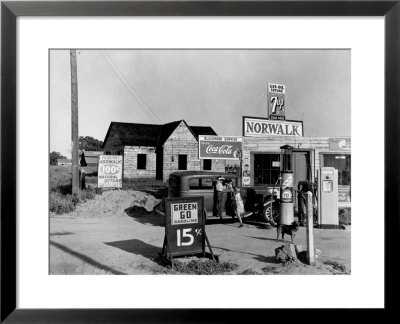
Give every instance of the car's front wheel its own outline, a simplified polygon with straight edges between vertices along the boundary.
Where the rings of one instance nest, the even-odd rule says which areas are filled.
[[[278,208],[273,208],[272,206],[272,202],[267,202],[264,206],[263,210],[262,215],[263,220],[272,224],[272,225],[276,225],[278,223],[279,219],[279,210],[276,209]]]

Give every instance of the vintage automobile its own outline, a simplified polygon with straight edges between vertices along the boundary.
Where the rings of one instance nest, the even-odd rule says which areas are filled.
[[[204,211],[207,218],[212,218],[216,213],[214,201],[214,185],[217,178],[222,177],[226,180],[231,180],[234,188],[238,186],[238,175],[233,173],[225,173],[209,171],[180,171],[170,174],[169,178],[168,197],[183,197],[204,196]],[[274,196],[272,197],[267,188],[264,192],[257,193],[251,188],[242,188],[242,196],[244,201],[246,212],[241,215],[245,217],[254,217],[266,222],[275,223],[279,217],[279,200]],[[223,203],[223,216],[234,216],[226,212],[225,205],[226,199],[229,198],[229,190],[225,188]]]

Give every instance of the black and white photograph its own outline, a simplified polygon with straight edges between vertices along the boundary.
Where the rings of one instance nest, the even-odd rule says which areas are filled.
[[[351,275],[352,264],[351,247],[351,49],[163,49],[53,48],[48,51],[49,79],[49,275]]]
[[[388,309],[395,305],[392,295],[396,280],[393,264],[398,215],[399,95],[399,0],[391,1],[258,1],[254,2],[236,1],[27,1],[7,0],[1,6],[2,187],[1,238],[1,321],[72,322],[232,322],[239,318],[268,318],[270,310],[281,313],[295,309],[316,311],[350,309]]]

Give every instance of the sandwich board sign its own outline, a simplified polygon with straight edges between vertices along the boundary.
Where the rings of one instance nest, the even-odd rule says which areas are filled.
[[[163,246],[160,256],[165,258],[173,264],[173,257],[200,254],[204,257],[206,256],[205,246],[206,240],[209,247],[213,260],[214,257],[205,232],[204,200],[202,196],[196,197],[183,197],[166,199],[165,216],[165,234]]]
[[[100,155],[98,162],[98,183],[97,188],[122,188],[122,176],[123,162],[122,155]]]

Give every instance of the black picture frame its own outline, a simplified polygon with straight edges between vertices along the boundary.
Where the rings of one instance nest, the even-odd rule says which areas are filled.
[[[16,20],[18,16],[385,16],[385,180],[385,310],[393,310],[397,306],[395,290],[399,282],[394,265],[398,251],[395,239],[399,237],[400,195],[399,191],[400,179],[399,171],[400,137],[400,0],[390,1],[383,0],[379,1],[292,1],[169,1],[165,1],[40,1],[2,1],[1,6],[1,270],[1,322],[10,323],[82,323],[97,322],[106,323],[113,322],[117,323],[172,322],[192,323],[209,322],[235,322],[244,315],[248,318],[262,318],[279,310],[272,311],[265,309],[252,310],[228,309],[206,310],[170,309],[16,309],[16,194],[17,190],[16,179],[16,80],[16,43],[17,39]],[[371,193],[375,190],[371,179]],[[377,207],[379,212],[383,210],[383,206]],[[265,292],[272,297],[274,292]],[[282,314],[281,320],[286,320]]]

